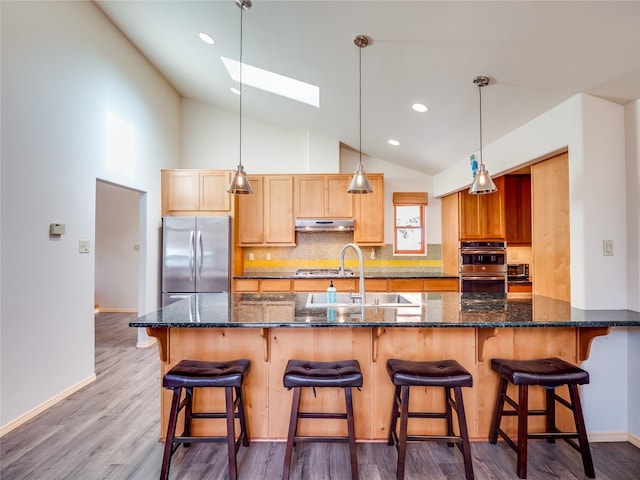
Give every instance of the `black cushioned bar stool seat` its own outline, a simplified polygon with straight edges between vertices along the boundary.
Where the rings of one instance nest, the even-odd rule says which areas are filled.
[[[284,373],[283,384],[288,389],[293,389],[293,397],[282,478],[285,480],[289,479],[293,448],[296,442],[315,441],[338,442],[349,442],[352,480],[358,480],[358,474],[352,394],[352,387],[360,388],[363,384],[363,376],[357,360],[348,360],[329,362],[320,362],[301,360],[289,360]],[[314,388],[329,387],[336,387],[343,388],[345,393],[346,413],[324,412],[299,412],[301,392],[302,387],[310,387]],[[298,418],[318,418],[347,419],[348,434],[346,437],[334,436],[297,436],[297,430]]]
[[[495,444],[499,435],[517,452],[517,473],[520,478],[527,478],[527,439],[544,439],[553,444],[556,438],[562,438],[581,453],[585,474],[591,478],[595,478],[595,474],[580,401],[578,385],[589,384],[589,374],[584,370],[559,358],[551,358],[524,360],[492,359],[490,367],[501,376],[489,436],[490,443]],[[577,432],[562,432],[558,430],[555,420],[555,407],[556,401],[572,411]],[[545,388],[545,410],[530,410],[528,403],[528,386],[540,386]],[[517,444],[499,427],[504,415],[518,417]],[[546,416],[546,433],[528,433],[528,419],[530,415]],[[518,387],[518,403],[507,395],[507,387],[510,382]],[[570,402],[555,393],[555,388],[564,385],[568,386]],[[505,401],[514,409],[504,410]],[[577,443],[572,439],[579,439]]]
[[[163,388],[173,389],[173,394],[160,479],[164,480],[168,479],[171,457],[181,443],[186,447],[195,442],[226,442],[228,447],[229,478],[233,480],[237,479],[237,469],[236,454],[240,445],[249,446],[249,437],[247,431],[242,391],[243,382],[250,367],[250,361],[245,359],[222,362],[212,362],[189,360],[182,360],[163,376]],[[193,412],[193,388],[215,388],[225,388],[225,412]],[[193,419],[210,419],[213,418],[226,418],[227,436],[191,436],[191,424]],[[184,430],[181,436],[175,436],[178,414],[184,408]],[[240,422],[240,430],[237,440],[235,434],[235,418]],[[185,389],[185,397],[181,402],[181,392]]]
[[[398,451],[397,480],[404,479],[404,472],[407,441],[445,441],[451,446],[456,443],[463,455],[466,479],[470,480],[474,478],[470,447],[461,387],[472,387],[473,383],[472,375],[455,360],[429,361],[424,362],[395,359],[388,359],[387,364],[387,370],[395,389],[388,440],[389,445],[396,445]],[[445,412],[427,412],[409,411],[409,394],[411,386],[434,387],[444,388]],[[408,435],[408,418],[437,418],[446,420],[447,435]],[[452,410],[456,411],[458,421],[459,435],[454,436]],[[398,418],[400,432],[397,431]]]

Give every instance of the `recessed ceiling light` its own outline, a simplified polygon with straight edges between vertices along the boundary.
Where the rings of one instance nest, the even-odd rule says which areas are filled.
[[[279,95],[313,106],[319,108],[319,87],[256,67],[244,63],[242,67],[242,81],[243,85],[247,85]],[[234,81],[239,81],[240,65],[238,61],[224,57],[221,58],[229,74]]]
[[[416,111],[417,112],[423,113],[428,111],[428,107],[425,105],[420,103],[416,103],[412,105],[412,109]]]
[[[237,95],[240,95],[240,90],[234,87],[231,87],[230,91]]]
[[[204,42],[210,45],[213,45],[215,42],[215,40],[209,35],[206,33],[203,32],[199,33],[199,38]]]
[[[400,144],[400,142],[396,140],[392,139],[389,139],[388,142],[390,145],[395,146],[399,146]]]

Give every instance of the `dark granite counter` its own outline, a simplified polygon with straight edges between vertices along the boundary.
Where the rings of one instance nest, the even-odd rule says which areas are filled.
[[[571,307],[569,303],[536,295],[526,299],[483,296],[463,296],[457,292],[438,293],[400,293],[412,303],[406,306],[339,306],[333,307],[307,306],[308,293],[221,293],[201,294],[175,303],[140,317],[128,325],[133,327],[170,328],[264,328],[287,327],[403,327],[456,328],[550,327],[640,327],[640,313],[628,310],[583,310]]]
[[[444,274],[440,272],[426,271],[412,271],[382,270],[367,270],[364,275],[365,279],[394,279],[398,278],[403,279],[448,279],[450,278],[457,279],[458,275]],[[235,275],[233,279],[307,279],[330,278],[358,278],[357,271],[355,276],[351,276],[341,277],[337,275],[296,276],[293,272],[289,271],[287,272],[246,272],[241,275]]]

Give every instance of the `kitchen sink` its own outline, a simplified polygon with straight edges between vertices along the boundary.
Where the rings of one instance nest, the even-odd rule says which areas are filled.
[[[413,295],[405,295],[394,293],[375,292],[365,293],[365,307],[385,307],[389,308],[410,307],[415,307],[421,305],[419,294]],[[305,306],[307,308],[348,307],[356,307],[361,306],[358,299],[352,300],[349,293],[336,293],[336,302],[331,304],[327,303],[327,297],[326,293],[309,293]]]

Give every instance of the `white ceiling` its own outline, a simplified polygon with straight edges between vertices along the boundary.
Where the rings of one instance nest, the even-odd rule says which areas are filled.
[[[253,7],[243,15],[243,62],[320,86],[320,109],[249,87],[243,86],[242,114],[295,131],[309,131],[334,138],[357,149],[359,145],[358,100],[358,49],[352,41],[360,33],[372,39],[370,45],[362,51],[362,151],[367,154],[432,176],[479,149],[478,88],[471,82],[476,75],[488,75],[492,82],[482,90],[484,146],[576,94],[586,93],[624,105],[640,97],[640,1],[503,1],[281,1],[253,0]],[[128,1],[96,0],[97,5],[183,96],[237,113],[240,98],[229,91],[233,84],[219,56],[239,59],[240,33],[240,10],[233,0],[203,1]],[[431,111],[420,115],[409,108],[414,101],[427,104]],[[215,46],[206,45],[197,36],[203,30],[216,40]],[[401,142],[394,148],[386,142],[391,137]],[[483,158],[489,169],[491,158]]]

